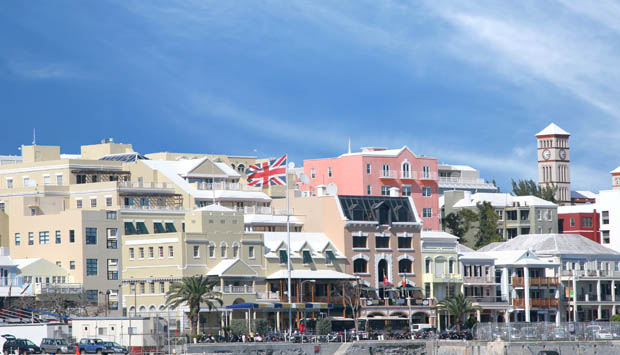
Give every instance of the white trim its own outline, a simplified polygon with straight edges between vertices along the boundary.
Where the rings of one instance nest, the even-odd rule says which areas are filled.
[[[414,257],[410,255],[405,253],[405,254],[400,255],[397,259],[399,261],[403,260],[404,259],[411,260],[409,261],[415,262],[415,257]]]
[[[93,172],[96,172],[102,168],[102,167],[111,170],[123,171],[121,166],[109,165],[88,165],[65,164],[61,165],[51,165],[39,167],[19,168],[16,169],[0,170],[1,174],[32,172],[49,170],[68,169],[93,169]]]
[[[370,258],[366,255],[359,253],[361,254],[358,254],[352,257],[353,262],[354,261],[359,259],[363,259],[367,261],[369,261]]]
[[[131,245],[138,245],[157,244],[174,243],[178,242],[179,238],[159,238],[157,239],[132,240],[126,241],[125,240],[124,245],[128,246]]]

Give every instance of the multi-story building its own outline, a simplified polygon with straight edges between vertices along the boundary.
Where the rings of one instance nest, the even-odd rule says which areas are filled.
[[[466,165],[438,164],[438,186],[439,194],[442,195],[446,191],[454,190],[469,191],[472,193],[484,192],[491,193],[497,192],[498,188],[494,185],[485,181],[484,179],[480,178],[480,174],[478,170]]]
[[[421,258],[423,262],[422,278],[425,296],[433,300],[435,304],[443,299],[453,297],[455,294],[463,292],[463,276],[459,268],[457,247],[458,245],[458,238],[448,233],[433,231],[422,231],[421,236]],[[438,320],[433,317],[429,323],[443,329],[449,322],[441,318]]]
[[[435,318],[435,309],[433,301],[424,297],[420,233],[423,226],[412,197],[365,196],[320,195],[322,196],[292,197],[290,204],[293,213],[303,224],[303,231],[324,233],[336,247],[343,252],[349,262],[346,267],[346,273],[356,275],[364,286],[362,295],[363,303],[361,318],[368,320],[373,327],[384,327],[383,319],[392,322],[394,327],[406,326],[409,316],[416,323],[426,323]],[[274,200],[274,205],[279,207],[287,201]],[[383,320],[377,323],[375,319]]]
[[[438,167],[436,158],[417,156],[405,146],[399,149],[371,148],[362,148],[361,152],[349,152],[335,158],[304,160],[304,173],[308,178],[307,183],[298,182],[299,188],[310,195],[321,194],[320,190],[329,189],[332,194],[335,190],[339,195],[358,196],[395,196],[412,197],[416,206],[421,213],[424,229],[431,230],[439,230],[438,179]]]
[[[442,216],[444,218],[451,213],[457,213],[462,209],[476,210],[478,203],[489,202],[494,208],[499,218],[497,230],[505,241],[519,235],[537,233],[556,233],[558,229],[557,216],[557,205],[553,203],[534,196],[515,196],[505,193],[480,193],[472,194],[467,191],[445,191],[443,198]],[[475,231],[473,227],[464,237],[466,245],[472,243]]]
[[[558,221],[559,233],[574,234],[578,234],[600,244],[601,244],[600,219],[600,214],[597,212],[596,205],[592,204],[580,204],[582,205],[562,206],[558,206]],[[606,245],[610,242],[607,240]]]
[[[537,142],[539,181],[539,185],[550,188],[556,188],[555,196],[555,200],[562,204],[569,204],[571,201],[570,176],[570,167],[569,140],[570,134],[552,122],[544,129],[536,134]]]

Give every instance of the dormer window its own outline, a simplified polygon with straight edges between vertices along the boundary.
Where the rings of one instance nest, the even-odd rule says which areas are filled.
[[[335,260],[335,256],[333,251],[329,250],[327,250],[326,253],[326,265],[333,265]]]
[[[279,253],[280,264],[287,264],[288,260],[288,257],[287,250],[280,250]]]
[[[311,252],[308,250],[304,250],[303,253],[303,263],[306,264],[311,264],[312,262]]]

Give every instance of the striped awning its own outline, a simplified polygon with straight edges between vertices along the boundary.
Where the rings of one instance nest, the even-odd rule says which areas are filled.
[[[318,303],[314,302],[304,303],[287,303],[265,302],[255,303],[244,303],[226,306],[225,309],[252,309],[262,311],[269,311],[285,309],[291,309],[311,311],[315,311],[328,310],[333,308],[333,304],[329,303]]]

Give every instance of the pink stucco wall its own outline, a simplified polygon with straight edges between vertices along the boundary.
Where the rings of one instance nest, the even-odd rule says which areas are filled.
[[[300,188],[305,191],[316,191],[317,186],[332,183],[337,185],[339,195],[368,195],[367,186],[371,185],[371,195],[380,196],[382,186],[398,187],[402,197],[402,185],[411,185],[411,195],[415,203],[418,214],[422,217],[424,208],[432,208],[432,218],[422,218],[424,224],[423,229],[439,230],[438,184],[437,180],[438,172],[437,158],[417,157],[406,147],[397,156],[365,155],[361,153],[341,156],[336,158],[309,160],[304,160],[304,172],[309,178],[309,184],[301,184]],[[402,178],[402,165],[405,161],[410,163],[411,169],[411,178]],[[382,168],[384,164],[388,164],[392,176],[388,178],[382,177]],[[429,166],[430,179],[422,179],[423,166]],[[431,187],[431,196],[422,196],[422,188],[425,186]],[[367,174],[367,164],[371,164],[371,173]],[[328,170],[331,166],[332,176],[328,176]],[[314,168],[314,177],[311,176]]]

